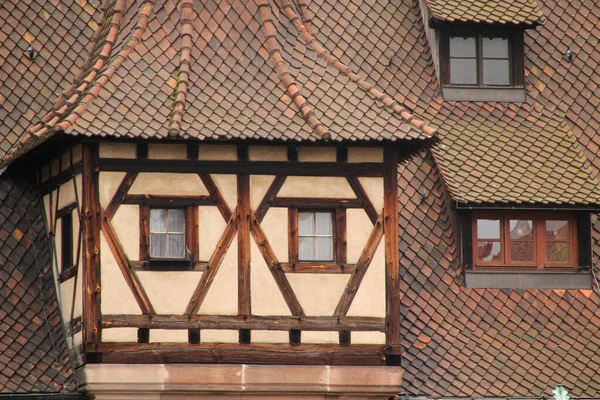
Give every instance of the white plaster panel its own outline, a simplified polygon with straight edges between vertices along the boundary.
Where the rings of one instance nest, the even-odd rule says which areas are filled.
[[[162,159],[185,160],[187,157],[187,146],[184,144],[149,144],[148,149],[148,159]]]
[[[357,332],[353,331],[351,334],[351,344],[385,344],[386,338],[385,333],[381,332]]]
[[[72,203],[76,201],[75,191],[74,184],[73,180],[70,180],[60,186],[58,202],[58,208],[59,210]]]
[[[130,260],[139,260],[139,245],[140,241],[139,224],[139,205],[120,205],[112,220],[113,227],[121,243],[126,254]]]
[[[227,145],[210,145],[204,144],[199,146],[199,160],[214,160],[233,161],[237,160],[237,149],[235,146]]]
[[[201,342],[204,343],[210,342],[211,343],[239,343],[239,332],[236,330],[201,330]]]
[[[50,217],[50,199],[54,192],[51,192],[43,197],[43,201],[45,214],[47,220],[46,222],[49,227],[51,227],[53,223],[54,222],[49,219]]]
[[[110,328],[106,329],[102,329],[102,342],[137,342],[137,328]]]
[[[287,161],[287,148],[283,147],[265,146],[249,146],[249,161]]]
[[[54,232],[54,251],[55,255],[52,256],[52,260],[54,271],[54,276],[60,276],[61,268],[62,270],[62,265],[60,265],[62,262],[62,224],[57,222]]]
[[[99,199],[101,207],[106,208],[112,199],[118,188],[126,173],[122,172],[100,172],[99,177]]]
[[[82,161],[82,146],[81,144],[77,144],[72,148],[73,158],[73,163],[76,163]]]
[[[342,295],[350,276],[349,274],[322,274],[288,273],[286,275],[294,292],[296,295],[306,315],[313,316],[332,316]]]
[[[359,180],[368,197],[374,206],[377,212],[380,213],[383,211],[384,203],[384,197],[383,178],[371,177],[360,177]]]
[[[158,314],[183,314],[203,273],[196,271],[137,271],[138,277],[151,303]]]
[[[130,159],[134,159],[137,157],[136,152],[136,145],[132,143],[102,142],[104,143],[100,143],[99,150],[99,158],[113,158]]]
[[[298,150],[298,161],[303,162],[335,162],[337,158],[337,152],[335,147],[300,147]]]
[[[288,245],[288,238],[289,234],[288,229],[288,209],[277,207],[278,208],[271,207],[263,219],[261,226],[279,262],[289,262]]]
[[[238,309],[238,295],[237,246],[237,234],[233,240],[227,252],[203,303],[200,308],[199,314],[216,315],[237,315]]]
[[[257,315],[291,315],[288,307],[276,283],[255,242],[251,239],[251,304],[252,314]]]
[[[71,166],[71,152],[69,151],[62,153],[61,158],[61,166],[63,172]]]
[[[102,314],[141,314],[139,307],[117,264],[109,247],[103,233],[101,231],[101,281],[102,285],[101,302],[101,310]]]
[[[347,257],[348,263],[354,264],[358,261],[370,234],[373,228],[373,224],[363,209],[348,209],[346,217],[347,219]]]
[[[382,238],[355,297],[347,315],[352,316],[385,317],[386,306],[385,289],[385,249],[384,242],[385,238]]]
[[[336,331],[302,331],[301,336],[301,343],[339,343],[339,333]]]
[[[149,342],[176,343],[188,343],[188,330],[178,330],[156,329],[151,329],[150,332]]]
[[[253,330],[251,334],[251,338],[253,343],[289,343],[289,335],[288,331],[273,331]]]
[[[50,164],[50,173],[52,177],[53,177],[59,174],[60,172],[60,160],[57,158],[56,158],[52,160]]]
[[[230,209],[233,211],[237,205],[237,175],[229,175],[213,174],[212,177],[216,184],[220,192],[224,198]]]
[[[374,147],[348,147],[348,162],[383,162],[383,149]]]
[[[339,177],[315,177],[289,176],[283,185],[278,195],[280,197],[302,197],[325,198],[356,198],[355,194],[345,178]]]
[[[79,345],[83,343],[83,333],[81,332],[75,333],[77,334],[72,335],[71,340],[72,345],[71,348],[74,348]]]
[[[58,292],[60,299],[60,308],[62,312],[63,321],[67,322],[71,320],[71,312],[73,304],[73,294],[75,279],[72,278],[68,280],[59,284],[60,287]]]
[[[80,204],[81,204],[83,196],[82,195],[83,186],[82,185],[82,174],[79,174],[75,176],[75,179],[77,194]]]
[[[226,226],[226,223],[216,206],[198,206],[199,228],[199,259],[203,261],[208,261],[215,250],[218,243],[223,233]]]
[[[208,195],[208,192],[202,183],[198,175],[194,174],[162,173],[140,173],[129,190],[130,194],[170,195]],[[118,181],[117,186],[121,183]]]
[[[276,176],[264,175],[250,175],[250,204],[252,209],[256,210],[274,179]]]

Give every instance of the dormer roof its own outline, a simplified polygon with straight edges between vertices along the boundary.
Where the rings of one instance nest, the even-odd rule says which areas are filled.
[[[541,23],[544,19],[544,15],[535,0],[425,0],[433,18],[440,21],[471,23],[485,23],[533,25]]]

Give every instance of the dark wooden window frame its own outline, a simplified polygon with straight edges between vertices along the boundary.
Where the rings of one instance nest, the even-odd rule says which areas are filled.
[[[61,226],[61,245],[60,274],[59,280],[64,281],[75,275],[75,262],[73,254],[74,246],[73,216],[73,212],[77,207],[77,203],[74,202],[57,211],[56,216],[57,221],[60,220]]]

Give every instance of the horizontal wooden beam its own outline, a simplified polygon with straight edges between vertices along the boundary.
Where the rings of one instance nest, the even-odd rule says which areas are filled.
[[[83,169],[83,165],[82,162],[78,162],[65,170],[45,181],[41,183],[39,187],[40,193],[45,194],[53,190],[66,183],[77,175],[82,173]]]
[[[151,343],[147,344],[127,343],[101,343],[88,346],[87,352],[105,364],[116,363],[133,363],[137,364],[162,363],[248,363],[302,365],[386,365],[387,354],[392,350],[383,345],[357,345],[343,346],[332,344],[302,344],[293,346],[289,344],[259,344],[202,343],[198,344],[176,343]]]
[[[277,207],[310,208],[314,207],[321,208],[363,208],[362,204],[357,199],[349,198],[304,198],[278,197],[273,200],[271,207]]]
[[[134,194],[127,194],[123,199],[122,204],[142,204],[155,207],[184,207],[196,205],[216,205],[217,203],[208,196],[204,195],[192,196],[182,196],[160,195]]]
[[[236,330],[240,328],[258,330],[279,330],[286,331],[292,329],[312,331],[336,331],[341,330],[364,331],[378,331],[383,332],[385,328],[385,319],[373,317],[342,317],[320,316],[316,317],[268,316],[237,316],[219,315],[215,316],[203,315],[135,315],[102,315],[102,328],[116,328],[129,327],[159,329],[217,329]]]
[[[173,271],[173,270],[180,271],[205,271],[209,263],[205,261],[199,261],[195,262],[191,261],[168,261],[162,262],[159,260],[155,261],[141,260],[130,260],[130,264],[134,271],[142,271],[151,270],[160,271],[164,270]]]
[[[357,264],[339,263],[298,262],[300,263],[280,263],[281,266],[284,272],[289,273],[328,273],[347,274],[351,274],[355,268]]]
[[[360,176],[381,177],[383,173],[382,163],[347,163],[325,162],[282,162],[254,161],[212,161],[190,160],[157,160],[105,158],[100,160],[100,170],[105,171],[148,172],[192,173],[211,174],[235,174],[241,171],[248,174],[265,175],[273,175],[275,171],[277,174],[299,176]]]

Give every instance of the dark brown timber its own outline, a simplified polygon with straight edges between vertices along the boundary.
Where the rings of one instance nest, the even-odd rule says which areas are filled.
[[[199,259],[199,222],[198,209],[195,205],[187,208],[187,247],[190,252],[192,256],[192,260],[194,264],[198,263]]]
[[[301,333],[302,331],[297,329],[293,329],[289,331],[289,344],[293,346],[297,346],[301,344]]]
[[[128,172],[123,179],[120,184],[117,190],[105,210],[105,216],[111,221],[130,188],[137,177],[138,173],[134,172]]]
[[[199,176],[210,195],[210,199],[214,201],[223,217],[227,222],[231,217],[231,211],[216,184],[211,176],[207,174],[199,174]]]
[[[250,179],[248,175],[240,173],[237,177],[237,206],[238,210],[237,217],[238,261],[238,315],[247,316],[251,315],[251,295],[250,272]],[[241,329],[239,332],[239,343],[245,344],[249,344],[251,339],[251,332],[247,329]]]
[[[336,232],[335,235],[336,246],[335,247],[336,255],[336,259],[337,263],[344,264],[347,262],[347,234],[346,211],[345,209],[337,208],[335,211],[336,224],[335,227]]]
[[[298,198],[278,197],[273,200],[272,205],[274,207],[314,208],[362,208],[362,206],[357,199],[347,198],[349,199],[329,198]]]
[[[364,209],[373,224],[377,221],[378,213],[369,198],[359,180],[357,177],[347,177],[347,180],[354,192],[357,197],[358,201]]]
[[[183,207],[195,205],[214,205],[217,203],[208,196],[199,195],[199,196],[150,195],[146,194],[127,194],[122,200],[121,204],[141,204],[156,207]]]
[[[255,215],[258,222],[261,223],[267,211],[271,206],[276,196],[286,180],[286,176],[282,175],[277,175],[274,179],[261,202],[255,211]]]
[[[351,331],[347,330],[343,330],[339,332],[339,342],[341,346],[349,346],[351,343]]]
[[[41,184],[39,189],[42,194],[46,194],[54,190],[67,182],[72,179],[78,174],[82,173],[83,167],[81,162],[73,165],[69,167],[65,170],[54,176],[49,179]]]
[[[139,260],[143,261],[147,261],[149,258],[149,241],[150,233],[149,229],[150,213],[150,207],[146,205],[140,205],[139,210],[139,229],[140,233],[139,242]]]
[[[354,270],[348,282],[345,290],[334,312],[334,316],[345,316],[348,311],[364,277],[370,264],[383,235],[383,213],[374,224],[373,229],[361,254]]]
[[[340,263],[330,263],[308,262],[295,262],[293,263],[280,263],[281,266],[284,272],[289,273],[323,273],[348,274],[352,273],[356,266],[356,264]]]
[[[288,258],[290,262],[289,266],[293,268],[299,259],[298,250],[298,208],[289,208],[288,211]]]

